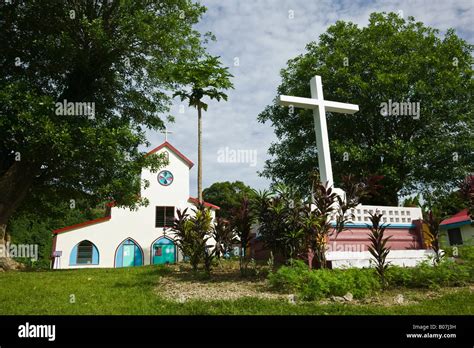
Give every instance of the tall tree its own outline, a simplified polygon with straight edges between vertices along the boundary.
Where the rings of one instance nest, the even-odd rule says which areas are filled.
[[[205,97],[219,101],[222,99],[227,100],[227,96],[223,91],[234,87],[230,80],[232,76],[228,71],[228,67],[222,67],[219,57],[215,57],[207,55],[205,58],[194,62],[190,68],[184,70],[180,69],[175,70],[175,75],[180,82],[188,86],[188,89],[183,89],[175,93],[174,96],[179,96],[181,101],[188,100],[189,106],[196,108],[198,112],[198,192],[198,198],[199,202],[203,202],[202,191],[202,110],[207,111],[208,106],[202,99]]]
[[[353,23],[340,21],[329,27],[317,42],[309,42],[306,53],[289,60],[286,68],[281,71],[282,82],[276,93],[306,97],[310,96],[309,80],[315,75],[322,75],[325,99],[358,104],[361,110],[353,115],[328,114],[328,129],[336,186],[340,186],[343,175],[352,174],[365,177],[374,174],[383,176],[381,194],[365,199],[364,203],[397,205],[399,195],[405,195],[413,190],[438,188],[445,189],[456,186],[456,182],[474,169],[474,137],[474,91],[472,45],[459,37],[450,29],[443,36],[435,29],[426,26],[411,17],[406,20],[393,13],[372,13],[367,26],[362,28]],[[263,175],[276,181],[281,180],[289,184],[309,187],[310,183],[306,173],[318,166],[312,111],[282,107],[275,102],[258,115],[261,122],[271,122],[279,140],[271,145],[269,152],[274,158],[267,161]],[[384,103],[395,102],[420,102],[419,114],[412,106],[411,115],[396,115],[395,106],[384,115]]]
[[[245,196],[252,198],[253,194],[252,189],[241,181],[230,182],[226,181],[227,182],[217,182],[203,190],[203,199],[217,205],[221,208],[216,212],[217,216],[229,219],[231,218],[231,212],[240,206],[242,198]]]
[[[40,204],[45,196],[49,202],[67,203],[81,199],[93,205],[104,200],[114,200],[118,206],[132,207],[143,202],[137,195],[141,187],[140,174],[142,167],[148,167],[155,171],[163,162],[158,155],[147,156],[137,149],[142,144],[149,145],[145,136],[145,129],[157,130],[164,125],[159,115],[168,112],[171,99],[168,94],[181,86],[171,73],[175,69],[188,69],[189,62],[204,54],[201,35],[192,27],[205,11],[204,7],[189,0],[141,1],[70,0],[66,1],[17,1],[0,3],[0,102],[0,238],[5,232],[7,222],[20,206]],[[87,102],[88,112],[77,108]],[[63,110],[60,106],[75,103]]]

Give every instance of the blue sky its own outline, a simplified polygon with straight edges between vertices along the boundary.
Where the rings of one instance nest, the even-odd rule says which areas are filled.
[[[269,181],[256,174],[263,168],[271,142],[276,140],[271,125],[258,123],[256,117],[276,97],[276,89],[280,82],[279,70],[286,66],[286,61],[305,51],[305,45],[311,41],[316,41],[326,28],[338,20],[352,21],[360,26],[366,26],[369,14],[375,11],[396,12],[402,11],[404,17],[413,16],[427,25],[437,28],[443,33],[451,26],[462,37],[470,43],[474,43],[474,0],[447,1],[431,0],[374,1],[266,0],[201,0],[208,9],[197,29],[202,32],[210,31],[217,37],[217,41],[208,47],[212,54],[221,56],[223,64],[230,67],[235,89],[230,91],[228,102],[210,102],[208,111],[203,116],[203,184],[204,188],[215,182],[240,180],[253,187],[261,189],[268,187]],[[167,140],[197,164],[197,111],[184,105],[184,113],[180,113],[180,103],[177,99],[171,110],[176,119],[175,123],[168,124],[168,129],[174,132]],[[257,155],[256,166],[249,163],[224,163],[218,160],[220,151],[226,148],[231,150],[250,150]],[[149,141],[155,146],[163,142],[164,134],[154,133],[149,135]],[[191,194],[196,195],[197,165],[191,171]],[[233,65],[238,59],[238,66]]]

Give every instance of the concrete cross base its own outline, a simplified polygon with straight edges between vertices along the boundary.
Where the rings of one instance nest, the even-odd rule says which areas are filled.
[[[327,251],[326,256],[327,260],[332,262],[332,268],[362,268],[373,267],[373,262],[371,266],[372,255],[367,251],[359,252]],[[422,249],[420,250],[391,250],[387,258],[391,265],[395,265],[405,267],[413,267],[423,261],[428,260],[434,256],[434,252],[431,250],[426,250]]]

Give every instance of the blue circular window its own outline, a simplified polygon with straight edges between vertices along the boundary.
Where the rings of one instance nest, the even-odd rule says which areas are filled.
[[[165,186],[169,186],[173,181],[174,179],[173,175],[170,171],[166,170],[162,170],[158,175],[158,181],[161,185]]]

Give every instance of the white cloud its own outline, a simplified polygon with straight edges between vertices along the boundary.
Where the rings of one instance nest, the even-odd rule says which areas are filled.
[[[361,26],[367,25],[369,13],[376,11],[403,11],[404,17],[413,16],[418,20],[443,32],[450,27],[455,28],[458,34],[469,42],[473,42],[474,34],[473,26],[474,6],[471,0],[450,2],[445,0],[395,1],[320,1],[300,0],[296,1],[242,0],[204,0],[200,2],[209,9],[198,27],[201,32],[211,31],[217,36],[217,42],[211,44],[209,48],[212,54],[221,56],[224,64],[229,66],[234,78],[235,89],[229,92],[229,102],[210,102],[208,111],[203,115],[203,164],[204,188],[217,181],[229,181],[240,180],[256,188],[268,187],[268,181],[258,176],[256,172],[262,170],[270,143],[276,140],[271,125],[258,123],[256,117],[275,97],[277,87],[280,82],[279,71],[285,67],[287,60],[305,51],[306,44],[318,38],[328,26],[339,20],[351,21]],[[168,140],[197,164],[197,119],[196,110],[187,108],[184,114],[178,113],[179,100],[172,109],[177,121],[168,128],[174,132]],[[217,153],[220,147],[257,150],[258,156],[257,166],[253,167],[248,164],[224,164],[217,161]],[[156,146],[163,141],[163,134],[153,134],[148,139]],[[191,192],[195,195],[197,167],[192,169]],[[235,57],[239,58],[240,67],[233,66]],[[294,11],[294,19],[289,18],[290,10]]]

